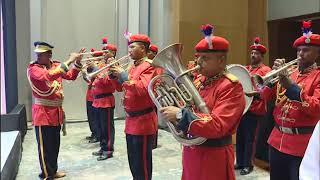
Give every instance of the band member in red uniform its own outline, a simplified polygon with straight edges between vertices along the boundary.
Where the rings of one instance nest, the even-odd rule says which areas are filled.
[[[149,48],[149,50],[147,54],[148,59],[152,60],[157,54],[158,52],[158,47],[156,45],[152,44],[151,44]]]
[[[236,162],[235,169],[241,169],[240,174],[245,175],[251,173],[253,169],[252,161],[255,153],[255,143],[258,126],[259,122],[263,117],[266,113],[266,105],[264,101],[258,97],[255,96],[250,108],[247,113],[245,113],[240,122],[239,126],[237,130],[236,143]],[[264,76],[272,69],[267,66],[263,64],[263,57],[267,50],[267,48],[260,43],[260,38],[256,37],[253,45],[250,46],[251,52],[251,64],[246,67],[252,76],[255,75]]]
[[[98,70],[97,61],[93,62],[88,62],[89,64],[84,73],[83,79],[86,81],[88,86],[86,94],[86,101],[87,115],[89,126],[91,133],[91,135],[86,137],[87,140],[89,140],[89,143],[95,143],[99,141],[99,137],[100,137],[98,130],[98,121],[95,117],[95,114],[96,108],[92,106],[94,98],[93,94],[92,85],[94,79],[86,79],[86,75],[92,73],[97,70]],[[92,56],[95,57],[102,56],[103,54],[99,52],[97,52],[95,53],[93,53]],[[95,50],[92,47],[91,52],[95,52]]]
[[[242,86],[236,77],[225,71],[227,60],[227,54],[229,47],[229,42],[224,38],[212,35],[213,28],[210,24],[202,26],[205,37],[194,47],[199,56],[198,63],[201,67],[200,71],[201,77],[194,82],[198,89],[210,112],[209,114],[202,113],[184,108],[182,109],[171,106],[163,108],[160,111],[165,119],[177,124],[177,128],[182,130],[192,136],[200,136],[209,139],[202,144],[197,146],[187,146],[183,147],[182,163],[183,165],[182,180],[231,180],[235,179],[234,166],[234,152],[232,142],[232,136],[235,132],[245,107],[245,103],[244,94]]]
[[[96,75],[96,77],[92,84],[93,88],[93,92],[94,98],[93,105],[96,109],[96,116],[95,116],[99,123],[98,125],[98,129],[100,136],[100,148],[97,152],[93,152],[93,155],[98,156],[97,160],[99,161],[107,159],[113,157],[115,132],[114,125],[114,117],[115,99],[113,94],[116,90],[121,92],[121,87],[115,79],[111,79],[108,74],[110,69],[108,68]],[[104,50],[109,50],[105,54],[105,60],[115,57],[117,49],[115,45],[109,44],[104,44]],[[107,63],[103,65],[99,68],[103,68],[108,62],[105,62]]]
[[[27,74],[32,90],[32,94],[34,98],[34,103],[32,106],[32,122],[35,127],[36,138],[38,145],[38,152],[41,169],[42,171],[39,177],[43,179],[51,179],[64,177],[66,173],[57,172],[58,167],[57,162],[60,144],[60,132],[63,121],[63,111],[62,107],[63,97],[62,79],[75,80],[82,66],[80,63],[81,55],[76,53],[72,53],[67,61],[63,63],[51,60],[53,46],[44,42],[34,42],[35,48],[34,52],[37,54],[37,60],[30,63],[27,70]],[[74,62],[74,67],[69,70],[68,66]],[[84,52],[83,48],[80,52]]]
[[[269,158],[270,168],[270,180],[277,180],[283,179],[292,180],[299,180],[299,167],[303,157],[313,130],[320,118],[320,69],[315,62],[320,56],[320,34],[312,34],[311,29],[311,21],[308,21],[303,23],[303,35],[294,41],[293,47],[297,49],[297,57],[301,59],[298,62],[298,68],[290,75],[288,75],[288,70],[284,70],[279,73],[279,82],[272,88],[268,87],[262,88],[261,97],[267,100],[276,97],[276,102],[273,114],[275,122],[275,126],[272,131],[269,137],[268,142],[270,146]],[[284,59],[276,59],[274,63],[273,69],[277,69],[285,64]]]
[[[149,49],[150,41],[148,36],[141,34],[135,34],[137,35],[127,36],[129,46],[129,54],[134,63],[129,69],[128,73],[118,66],[112,67],[113,75],[117,77],[125,92],[123,103],[126,114],[125,131],[126,135],[128,158],[129,164],[133,179],[142,180],[150,180],[152,177],[152,147],[154,136],[157,131],[157,117],[154,106],[155,106],[149,96],[147,89],[150,80],[157,75],[157,70],[150,65],[150,61],[147,57],[147,53]]]

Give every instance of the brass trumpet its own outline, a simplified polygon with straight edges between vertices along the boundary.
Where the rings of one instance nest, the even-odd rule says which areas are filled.
[[[102,68],[96,71],[89,74],[84,75],[87,77],[84,77],[88,80],[90,80],[97,76],[97,75],[106,69],[119,63],[121,67],[126,66],[124,65],[128,65],[128,63],[124,63],[123,61],[123,64],[120,63],[121,61],[128,60],[130,56],[129,55],[125,55],[127,56],[124,56],[116,60],[114,60],[107,64]]]
[[[78,54],[82,55],[90,55],[94,54],[98,52],[106,52],[110,50],[102,50],[100,51],[89,52],[81,53]]]
[[[105,56],[98,56],[96,57],[86,58],[81,60],[81,62],[93,61],[97,61],[105,58],[103,57]]]
[[[292,70],[293,65],[297,64],[301,58],[297,58],[293,60],[287,63],[286,63],[280,68],[276,70],[273,70],[268,73],[264,76],[262,77],[258,75],[256,75],[252,76],[254,84],[254,85],[258,86],[256,87],[262,86],[268,83],[272,83],[272,84],[276,83],[279,79],[278,73],[282,71],[282,70],[289,69],[288,74],[289,72],[289,75],[294,72],[295,68],[293,69]]]

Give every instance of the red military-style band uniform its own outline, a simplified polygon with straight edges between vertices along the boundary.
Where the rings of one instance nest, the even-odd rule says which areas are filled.
[[[88,88],[87,86],[86,97],[86,101],[94,102],[93,101],[94,99],[92,87],[92,82],[88,82],[87,84]]]
[[[110,78],[108,73],[109,69],[107,68],[98,74],[92,84],[93,86],[93,94],[94,98],[92,106],[96,108],[95,118],[98,120],[97,130],[99,135],[100,143],[100,150],[98,151],[103,151],[107,154],[108,158],[111,157],[114,150],[114,141],[115,137],[114,120],[114,115],[115,99],[113,94],[116,90],[121,92],[122,87],[118,84],[117,80]],[[104,67],[102,65],[100,68]]]
[[[46,67],[35,62],[31,63],[28,67],[27,71],[31,82],[36,88],[42,91],[47,91],[55,86],[57,87],[56,91],[52,95],[48,96],[41,96],[34,91],[34,89],[32,93],[34,98],[39,98],[48,100],[61,101],[63,100],[63,96],[62,79],[72,80],[76,79],[80,70],[76,68],[73,68],[66,72],[60,67],[61,63],[57,61],[51,61],[52,65],[50,69],[46,69]],[[52,107],[35,104],[32,104],[32,117],[33,121],[32,122],[34,126],[58,126],[62,124],[63,120],[63,111],[62,106],[56,107]]]
[[[257,136],[258,129],[260,122],[263,118],[267,111],[266,102],[262,99],[257,97],[253,97],[253,100],[248,111],[241,117],[240,123],[237,129],[236,136],[236,160],[235,169],[240,169],[240,175],[245,175],[250,173],[253,169],[252,161],[253,161],[255,153],[256,136]],[[264,77],[271,69],[267,66],[265,66],[261,61],[259,64],[251,65],[246,66],[246,68],[252,77],[257,76]],[[250,46],[251,52],[251,58],[253,61],[258,51],[259,55],[263,56],[267,52],[267,48],[264,45],[260,44],[260,38],[256,37],[254,41],[253,45]],[[256,90],[261,89],[261,87],[252,87]],[[252,84],[256,84],[255,83],[252,78]]]
[[[152,146],[155,135],[157,131],[157,116],[155,110],[155,106],[148,93],[148,85],[152,78],[156,76],[158,72],[150,63],[153,61],[149,59],[145,56],[134,60],[134,64],[128,69],[128,72],[121,72],[118,78],[119,83],[123,86],[124,94],[123,105],[126,113],[125,128],[127,148],[129,166],[133,177],[133,179],[141,179],[148,180],[152,179]],[[128,41],[129,51],[131,57],[133,52],[137,52],[136,46],[144,46],[146,54],[150,44],[150,39],[147,35],[139,34],[132,35],[126,32],[125,36]]]
[[[110,78],[107,73],[108,73],[108,69],[106,69],[98,75],[97,76],[94,80],[92,84],[92,96],[95,97],[99,95],[106,94],[113,94],[116,90],[121,92],[122,88],[115,79],[110,79]],[[101,98],[94,98],[93,103],[93,107],[98,108],[105,108],[114,107],[115,105],[115,99],[113,95],[109,96]],[[101,65],[100,69],[102,67]]]
[[[265,114],[267,110],[266,106],[266,102],[264,100],[260,99],[254,99],[248,111],[249,111],[254,114],[259,115],[265,115]],[[256,67],[252,67],[251,65],[246,66],[246,67],[249,72],[251,76],[256,75],[258,75],[262,77],[266,75],[267,73],[271,71],[271,68],[263,64],[260,64],[260,65]],[[256,86],[255,88],[257,88]]]
[[[284,94],[285,92],[278,83],[274,88],[265,87],[261,94],[264,99],[269,100],[277,96],[276,105],[273,112],[273,114],[276,125],[284,127],[292,128],[301,127],[311,127],[316,125],[320,118],[320,67],[312,66],[315,68],[310,68],[300,73],[297,69],[290,77],[301,89],[300,96],[301,102],[294,100],[289,100]],[[269,136],[268,143],[273,147],[282,153],[289,154],[294,156],[303,157],[309,141],[311,134],[288,134],[280,132],[277,128],[274,128]]]
[[[194,113],[198,118],[190,123],[188,129],[188,133],[195,136],[200,136],[209,139],[217,139],[229,136],[235,133],[245,107],[245,100],[242,86],[232,74],[225,74],[211,83],[205,86],[199,90],[201,96],[205,102],[211,114],[205,114],[198,112]],[[183,148],[183,170],[182,179],[187,180],[204,180],[208,179],[212,180],[231,179],[235,179],[234,168],[233,170],[234,160],[234,153],[233,144],[221,147],[192,146]],[[205,82],[205,77],[201,77],[195,81],[196,86],[201,82]]]
[[[148,180],[152,179],[152,146],[157,130],[157,116],[155,110],[155,106],[149,96],[147,89],[148,89],[148,85],[152,78],[156,76],[159,71],[150,65],[150,60],[146,58],[134,62],[136,63],[130,67],[124,82],[122,83],[124,92],[124,98],[123,103],[126,113],[125,128],[127,147],[129,166],[134,180],[135,179],[141,179]]]
[[[132,65],[129,69],[128,73],[128,77],[129,81],[125,81],[122,85],[124,90],[124,97],[123,104],[126,112],[138,112],[150,108],[154,108],[155,106],[150,97],[147,90],[148,89],[148,85],[152,78],[156,76],[160,72],[156,68],[152,67],[149,59],[145,58],[141,63],[136,65]],[[125,124],[125,133],[133,135],[151,135],[156,134],[157,128],[157,116],[155,111],[144,114],[140,116],[132,117],[127,116]]]
[[[234,152],[232,142],[232,136],[236,131],[236,129],[240,122],[241,117],[245,108],[245,101],[243,89],[237,78],[228,72],[221,72],[213,77],[200,76],[194,83],[199,90],[200,95],[203,99],[210,113],[206,114],[198,112],[190,113],[189,109],[182,109],[182,117],[178,124],[178,128],[192,136],[198,136],[207,138],[207,141],[198,146],[183,147],[183,154],[182,161],[183,167],[182,180],[231,180],[235,179],[234,166]],[[209,24],[202,26],[202,31],[205,36],[195,47],[196,53],[204,53],[227,52],[229,48],[229,43],[226,39],[217,36],[213,36],[213,26]],[[220,145],[216,144],[209,142],[220,142]],[[200,57],[199,65],[202,62]]]

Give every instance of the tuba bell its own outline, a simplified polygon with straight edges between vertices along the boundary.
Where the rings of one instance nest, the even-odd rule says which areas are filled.
[[[165,69],[167,73],[162,75],[155,76],[150,82],[148,86],[148,92],[152,100],[158,109],[168,106],[175,106],[181,108],[196,108],[200,111],[204,113],[210,113],[205,103],[201,97],[193,83],[187,75],[189,72],[194,71],[200,68],[200,66],[197,66],[187,71],[181,62],[181,53],[183,48],[182,44],[174,44],[167,47],[156,55],[152,62],[152,66],[159,67]],[[175,139],[182,144],[186,146],[199,145],[205,142],[207,139],[203,137],[192,137],[177,129],[175,124],[168,121],[165,121]]]

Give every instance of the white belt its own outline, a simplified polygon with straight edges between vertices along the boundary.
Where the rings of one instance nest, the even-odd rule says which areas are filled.
[[[51,100],[38,98],[34,98],[34,104],[41,105],[45,106],[58,107],[62,106],[63,100]]]

